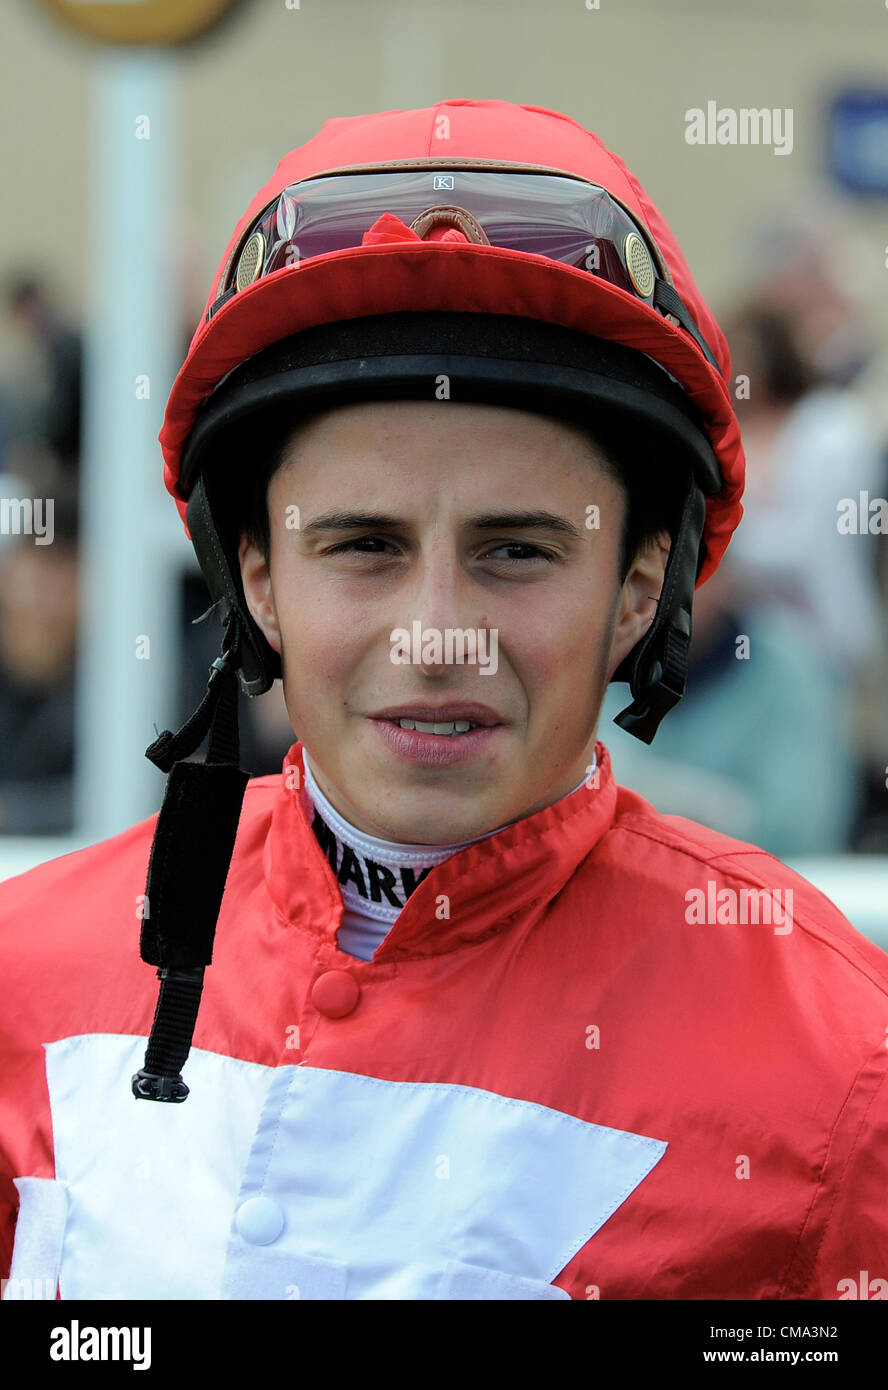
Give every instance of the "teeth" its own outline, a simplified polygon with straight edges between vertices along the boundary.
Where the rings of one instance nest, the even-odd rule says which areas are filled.
[[[437,723],[427,723],[404,718],[397,721],[402,728],[427,733],[431,733],[443,736],[449,736],[464,733],[477,726],[470,721],[460,720]]]

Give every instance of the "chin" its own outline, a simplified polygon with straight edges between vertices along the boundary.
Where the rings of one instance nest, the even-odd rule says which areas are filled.
[[[448,815],[435,814],[427,815],[418,807],[416,812],[398,819],[397,828],[383,838],[405,843],[427,844],[430,848],[479,838],[511,818],[507,810],[486,815],[479,821],[477,804],[465,807],[465,811],[461,816],[457,810]]]

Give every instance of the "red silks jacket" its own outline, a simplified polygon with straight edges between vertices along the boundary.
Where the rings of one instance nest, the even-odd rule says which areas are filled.
[[[192,1092],[182,1105],[136,1101],[129,1080],[142,1063],[158,990],[154,971],[139,959],[140,918],[155,816],[104,842],[45,864],[0,885],[0,973],[4,986],[0,1072],[0,1273],[12,1276],[6,1296],[79,1298],[830,1299],[888,1297],[888,956],[856,931],[820,892],[763,851],[655,809],[614,782],[607,750],[598,744],[599,780],[453,855],[421,881],[370,962],[339,952],[340,885],[301,808],[302,744],[295,743],[278,775],[249,781],[185,1080]]]

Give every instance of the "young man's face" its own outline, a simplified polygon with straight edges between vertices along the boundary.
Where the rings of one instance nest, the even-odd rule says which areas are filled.
[[[251,613],[281,658],[288,714],[322,791],[346,819],[366,833],[395,841],[435,844],[471,839],[549,805],[579,784],[592,761],[600,707],[610,675],[651,624],[668,551],[657,544],[638,559],[621,587],[619,565],[625,502],[622,486],[602,467],[591,439],[581,428],[548,416],[486,404],[398,401],[349,404],[314,416],[295,429],[286,457],[268,487],[271,565],[245,536],[239,548],[244,590]],[[445,761],[432,761],[444,735],[398,737],[379,711],[421,703],[439,707],[464,701],[482,703],[498,723],[482,736],[454,734]],[[362,512],[390,518],[342,529],[316,526],[327,514]],[[564,522],[525,526],[489,518],[541,511]],[[475,660],[457,638],[448,655],[445,635],[457,629],[475,632]],[[408,665],[392,662],[394,630],[406,628]],[[442,649],[422,645],[437,631]],[[420,625],[422,643],[413,644],[414,622]]]

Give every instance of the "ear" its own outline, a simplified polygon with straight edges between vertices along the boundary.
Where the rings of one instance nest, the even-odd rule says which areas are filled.
[[[247,535],[242,534],[238,554],[245,600],[250,614],[262,632],[272,649],[280,655],[282,648],[280,630],[274,599],[269,565],[261,551]]]
[[[640,548],[624,581],[619,598],[609,661],[609,680],[622,661],[647,632],[655,617],[671,546],[669,531],[663,530],[649,540]]]

